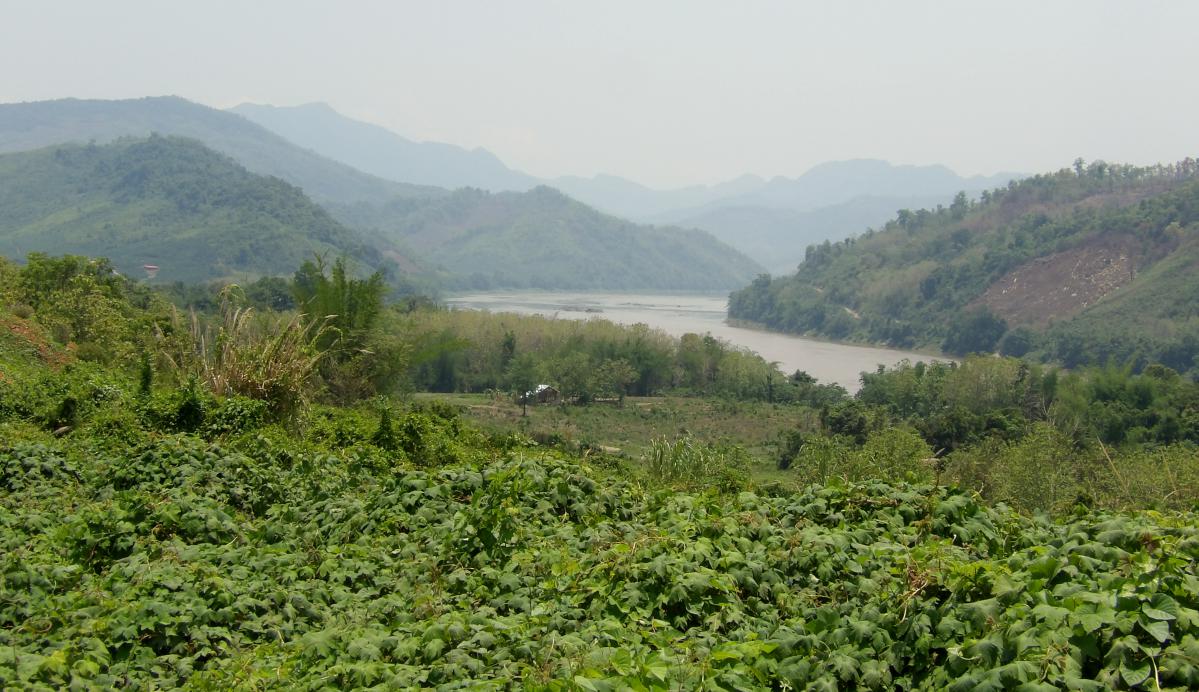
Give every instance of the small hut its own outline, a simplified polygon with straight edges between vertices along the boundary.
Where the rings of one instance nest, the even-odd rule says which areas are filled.
[[[560,393],[558,389],[548,384],[539,384],[532,390],[525,393],[525,403],[531,403],[542,404],[557,403],[560,399]]]

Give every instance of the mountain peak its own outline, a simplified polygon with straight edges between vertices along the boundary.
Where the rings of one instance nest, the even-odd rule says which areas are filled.
[[[472,187],[494,191],[525,191],[537,184],[537,179],[506,167],[499,158],[484,148],[469,149],[446,143],[413,141],[381,126],[353,119],[338,112],[328,103],[316,102],[295,106],[262,106],[243,104],[231,109],[236,113],[294,143],[358,169],[392,181],[449,188]]]
[[[152,96],[124,100],[71,99],[0,105],[0,152],[24,151],[66,142],[108,142],[124,137],[145,137],[153,133],[186,137],[201,141],[211,148],[234,158],[252,172],[275,176],[301,187],[319,201],[334,200],[339,202],[382,201],[396,197],[428,196],[442,191],[399,184],[371,176],[297,146],[249,119],[174,96]]]
[[[57,144],[47,148],[0,155],[0,204],[7,212],[0,224],[0,254],[19,256],[31,251],[66,252],[109,257],[122,272],[132,273],[145,264],[162,265],[161,279],[195,282],[244,276],[287,275],[313,254],[347,255],[373,268],[384,266],[383,252],[309,200],[301,190],[277,178],[253,174],[227,156],[210,149],[197,140],[173,136],[149,136],[96,145]],[[55,213],[81,203],[89,210],[86,215]],[[400,252],[387,246],[394,257]]]

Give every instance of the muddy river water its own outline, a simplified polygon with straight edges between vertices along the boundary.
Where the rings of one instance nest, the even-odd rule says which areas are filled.
[[[623,324],[643,323],[676,336],[687,333],[708,334],[757,353],[767,360],[776,362],[785,374],[802,369],[822,382],[834,382],[853,392],[858,389],[860,372],[875,370],[879,364],[892,365],[904,359],[929,361],[935,357],[911,352],[835,343],[735,326],[726,323],[726,294],[651,294],[568,292],[489,292],[451,296],[445,301],[453,308],[552,316],[562,319],[587,319],[600,318]]]

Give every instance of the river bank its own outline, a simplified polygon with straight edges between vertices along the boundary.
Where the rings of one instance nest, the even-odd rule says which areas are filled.
[[[757,353],[787,373],[802,370],[822,382],[838,384],[853,393],[860,387],[860,372],[876,370],[879,365],[891,366],[905,359],[913,361],[948,360],[931,354],[817,340],[729,323],[726,319],[727,294],[662,294],[583,292],[523,292],[508,291],[453,295],[445,300],[451,308],[544,315],[561,319],[603,319],[622,324],[643,323],[676,336],[687,333],[708,334],[734,345]]]

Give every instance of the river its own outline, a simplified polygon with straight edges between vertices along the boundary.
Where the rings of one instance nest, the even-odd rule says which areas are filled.
[[[892,365],[902,360],[933,360],[929,355],[895,350],[842,344],[729,325],[726,321],[727,296],[723,294],[645,294],[581,292],[490,292],[452,296],[445,301],[450,307],[522,314],[537,314],[566,319],[600,318],[623,324],[643,323],[676,336],[687,333],[708,334],[757,353],[767,360],[776,362],[785,374],[801,369],[824,383],[837,383],[853,393],[860,387],[860,372],[875,370],[879,364]]]

